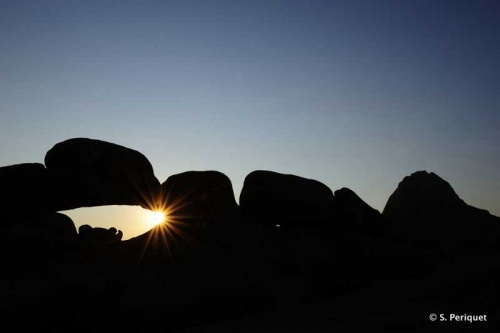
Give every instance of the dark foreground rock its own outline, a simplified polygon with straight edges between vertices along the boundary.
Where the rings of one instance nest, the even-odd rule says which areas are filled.
[[[244,215],[271,227],[278,225],[285,227],[299,225],[321,225],[329,224],[335,216],[335,205],[333,192],[325,185],[318,181],[293,175],[281,174],[276,172],[259,170],[251,172],[245,179],[240,196],[240,206]]]
[[[190,328],[230,320],[242,320],[263,313],[294,313],[299,309],[366,289],[380,281],[391,279],[400,280],[434,271],[434,262],[427,257],[386,241],[361,235],[332,233],[324,226],[286,228],[270,232],[253,221],[243,219],[210,224],[206,229],[191,225],[177,225],[184,233],[173,231],[171,226],[159,226],[144,234],[129,240],[116,242],[112,246],[90,247],[79,234],[77,245],[58,250],[65,255],[52,264],[53,257],[47,256],[35,266],[28,260],[22,261],[23,275],[15,274],[10,270],[3,276],[4,294],[7,302],[2,309],[8,321],[14,321],[17,327],[31,331],[106,332],[116,330],[130,332],[149,332],[161,327],[164,331],[181,332]],[[24,244],[23,258],[29,258],[39,250],[40,245]],[[10,237],[2,245],[6,248],[21,247],[20,241],[9,243]],[[98,233],[110,236],[113,230],[98,229]],[[30,313],[30,321],[21,320],[26,312]]]
[[[32,237],[35,239],[51,244],[60,241],[67,243],[76,242],[77,236],[77,231],[74,222],[66,215],[59,213],[48,213],[30,217],[18,221],[15,226],[10,227],[6,232],[12,236],[23,238],[24,237]]]
[[[68,216],[58,213],[51,213],[32,217],[27,217],[4,229],[0,233],[0,257],[3,267],[2,281],[12,283],[16,281],[27,281],[40,279],[52,283],[59,282],[52,273],[64,267],[68,258],[77,245],[77,232],[74,223]]]
[[[299,203],[321,212],[309,197],[318,198],[321,207],[331,207],[332,192],[322,184],[295,176],[266,174],[251,181],[254,188],[264,179],[264,186],[253,192],[255,199],[263,200],[269,187],[274,203],[284,200],[279,209],[271,205],[270,212],[277,221],[292,222],[282,228],[268,227],[270,221],[261,222],[262,215],[237,215],[210,223],[215,215],[196,200],[215,184],[229,184],[221,174],[187,173],[174,178],[172,193],[184,200],[196,192],[194,209],[200,224],[174,219],[132,239],[122,240],[119,230],[81,226],[78,235],[71,219],[61,214],[43,214],[22,218],[0,232],[0,260],[2,267],[0,278],[0,310],[5,327],[15,326],[18,331],[41,332],[148,332],[299,331],[463,331],[498,331],[500,314],[496,305],[500,290],[495,281],[500,278],[500,271],[495,264],[500,254],[495,249],[473,253],[442,253],[435,248],[375,232],[366,226],[382,217],[347,188],[337,191],[335,219],[343,218],[343,211],[360,223],[360,228],[338,228],[336,223],[318,223],[313,217],[330,217],[329,208],[321,215],[302,215],[297,222],[283,210]],[[487,315],[487,323],[458,323],[430,322],[430,313]],[[234,206],[226,185],[219,196],[205,196],[216,207]],[[485,214],[464,204],[458,204],[463,214]],[[452,192],[440,180],[432,176],[431,185],[437,180],[447,198]],[[426,192],[417,186],[409,192],[418,199],[418,192]],[[198,191],[188,189],[207,177]],[[286,183],[283,189],[276,189],[282,180]],[[291,194],[300,195],[294,202]]]
[[[119,145],[103,141],[85,138],[73,138],[57,144],[46,153],[45,164],[49,173],[51,185],[56,189],[55,194],[56,210],[65,210],[83,207],[88,207],[108,205],[140,205],[146,208],[151,207],[159,193],[160,185],[154,174],[152,166],[145,156],[139,152]]]
[[[493,276],[499,276],[499,270],[486,263],[496,257],[498,253],[482,257],[463,258],[457,264],[440,266],[434,272],[418,278],[381,281],[369,287],[312,303],[303,303],[295,307],[252,314],[244,317],[196,326],[183,331],[187,333],[216,332],[390,332],[496,332],[500,329],[498,321],[500,313],[494,301],[500,296],[500,289],[497,284],[490,282]],[[438,317],[435,321],[429,319],[433,313]],[[455,319],[461,317],[460,322]]]

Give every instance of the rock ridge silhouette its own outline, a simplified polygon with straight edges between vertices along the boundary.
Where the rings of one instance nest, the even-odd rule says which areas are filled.
[[[430,313],[485,313],[492,319],[473,328],[496,331],[499,316],[496,305],[500,290],[493,281],[500,278],[500,272],[494,263],[499,257],[498,236],[499,218],[465,203],[445,180],[432,172],[418,171],[404,178],[390,196],[382,213],[371,207],[347,187],[333,191],[320,181],[267,170],[255,170],[246,176],[238,204],[229,178],[218,170],[188,171],[170,176],[161,184],[155,176],[152,165],[140,152],[108,142],[85,138],[73,138],[57,144],[46,153],[45,164],[29,163],[0,167],[0,249],[3,271],[0,287],[0,309],[4,315],[6,327],[13,323],[20,331],[105,332],[114,331],[147,332],[161,328],[172,332],[259,331],[271,328],[278,331],[343,330],[354,326],[362,330],[393,327],[399,330],[431,330],[444,327],[427,319]],[[123,240],[121,231],[114,227],[108,229],[83,225],[77,230],[73,221],[58,211],[79,207],[101,206],[111,204],[137,205],[151,209],[162,208],[173,211],[173,219],[131,239]]]

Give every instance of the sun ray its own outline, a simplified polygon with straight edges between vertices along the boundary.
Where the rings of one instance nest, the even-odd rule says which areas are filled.
[[[192,198],[194,188],[180,195],[175,195],[175,199],[170,191],[151,196],[152,200],[147,200],[145,193],[141,193],[142,197],[146,199],[147,203],[151,210],[147,214],[145,219],[151,227],[137,263],[138,266],[146,255],[161,256],[168,258],[172,268],[176,271],[174,260],[176,249],[187,245],[180,243],[185,242],[191,247],[198,248],[203,247],[197,238],[197,229],[199,216],[190,216],[186,215],[187,208],[195,202],[198,198]]]

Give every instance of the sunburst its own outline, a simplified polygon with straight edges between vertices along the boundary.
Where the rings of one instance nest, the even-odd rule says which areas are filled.
[[[146,252],[152,251],[156,255],[166,256],[170,258],[171,265],[175,270],[174,257],[174,253],[175,249],[182,245],[178,242],[180,241],[187,243],[191,246],[198,247],[202,245],[192,236],[190,228],[194,225],[188,222],[193,217],[178,214],[192,203],[188,198],[192,189],[186,193],[173,199],[169,193],[158,194],[158,196],[141,194],[150,210],[147,211],[144,221],[151,227],[140,256],[138,264],[142,259]],[[147,198],[155,198],[152,200]]]
[[[166,222],[167,218],[167,215],[165,211],[158,210],[160,211],[147,211],[146,216],[146,222],[153,227],[165,222]]]

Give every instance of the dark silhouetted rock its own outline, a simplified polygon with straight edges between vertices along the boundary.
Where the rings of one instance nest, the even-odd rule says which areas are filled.
[[[37,163],[27,163],[23,164],[0,167],[0,218],[2,221],[1,225],[6,225],[20,216],[34,215],[51,212],[51,206],[47,172],[44,165]]]
[[[73,240],[77,237],[77,231],[74,223],[69,216],[59,213],[52,213],[54,214],[43,215],[38,217],[34,219],[34,225],[36,225],[39,230],[48,232],[52,232],[53,234],[66,239]]]
[[[99,227],[92,227],[89,225],[81,225],[78,230],[80,240],[87,242],[92,242],[107,243],[119,241],[124,237],[122,232],[113,227],[107,229]]]
[[[239,208],[235,200],[233,189],[230,179],[222,173],[217,171],[189,171],[170,176],[161,186],[162,197],[163,201],[160,205],[167,208],[171,218],[183,221],[188,223],[193,221],[208,220],[227,219],[236,218]]]
[[[49,214],[43,214],[27,218],[25,220],[19,221],[11,230],[11,232],[15,231],[20,237],[25,237],[28,235],[36,235],[47,241],[51,239],[50,243],[56,240],[61,240],[73,242],[76,242],[77,232],[76,228],[71,218],[66,215],[59,213],[51,213]]]
[[[123,235],[122,231],[120,231],[113,227],[108,229],[100,227],[92,227],[89,225],[81,225],[78,230],[78,238],[79,242],[81,259],[88,263],[89,262],[97,262],[104,259],[109,255],[110,251],[117,249],[120,246]]]
[[[159,192],[160,185],[154,174],[152,166],[145,156],[139,152],[119,145],[103,141],[84,138],[74,138],[57,144],[46,153],[45,164],[49,173],[52,185],[57,189],[55,201],[57,210],[64,210],[85,207],[108,205],[139,205],[148,208],[155,199]]]
[[[71,251],[75,249],[77,244],[77,235],[76,228],[72,220],[68,216],[58,213],[50,213],[17,220],[16,223],[4,229],[0,235],[0,246],[1,254],[0,258],[5,268],[8,267],[11,273],[16,278],[26,278],[30,276],[40,276],[47,277],[48,272],[53,272],[55,266],[64,264]]]
[[[383,215],[393,221],[397,230],[408,237],[409,241],[424,247],[433,248],[448,254],[460,252],[471,253],[480,252],[493,246],[494,239],[498,234],[498,229],[500,225],[500,218],[493,216],[486,211],[468,205],[456,194],[451,185],[437,175],[431,172],[419,171],[404,178],[395,191],[390,197],[383,211]]]
[[[395,191],[390,197],[382,213],[395,221],[407,220],[411,219],[418,220],[450,212],[458,209],[462,209],[466,205],[454,191],[451,185],[435,174],[424,171],[418,171],[404,178]]]
[[[303,225],[326,224],[334,217],[335,209],[334,195],[330,188],[318,181],[293,175],[282,174],[275,172],[258,170],[250,173],[245,179],[240,196],[240,206],[243,214],[255,220],[270,226],[279,225],[283,227],[294,225]]]
[[[359,231],[373,233],[383,235],[389,235],[391,227],[390,221],[383,217],[381,213],[367,204],[353,191],[345,187],[334,192],[336,203],[339,211],[343,211],[348,213],[350,219],[349,223],[354,223],[355,225],[351,228]]]
[[[141,304],[155,302],[164,302],[159,308],[172,307],[169,313],[174,314],[171,323],[174,328],[187,322],[199,324],[208,320],[229,318],[242,313],[250,313],[256,310],[268,309],[274,305],[273,293],[276,283],[275,270],[269,262],[270,253],[265,233],[259,228],[244,221],[223,221],[211,224],[206,228],[198,228],[188,225],[184,230],[187,238],[172,229],[172,222],[160,225],[141,235],[121,242],[120,247],[113,258],[113,262],[128,262],[134,269],[134,281],[140,289],[147,286],[158,295],[169,295],[169,297],[156,297],[152,300],[145,292],[127,297],[130,303]],[[191,317],[194,311],[196,318]]]

